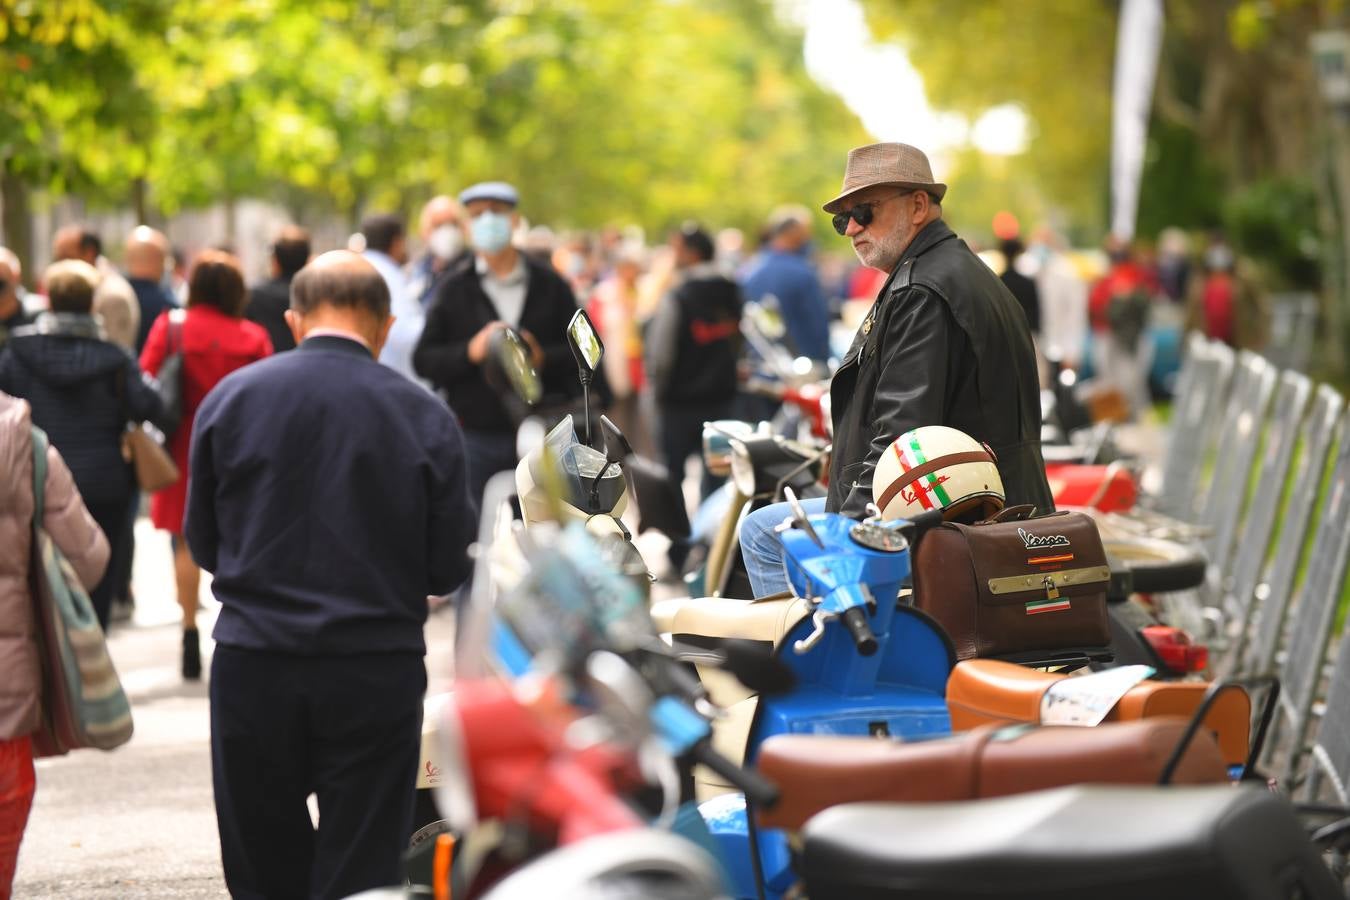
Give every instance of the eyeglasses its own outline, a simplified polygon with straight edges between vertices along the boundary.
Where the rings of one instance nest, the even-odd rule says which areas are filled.
[[[912,190],[905,190],[886,198],[857,204],[843,212],[835,214],[832,219],[833,227],[840,236],[845,235],[848,227],[849,220],[851,219],[857,222],[859,226],[865,228],[873,221],[875,207],[894,199],[916,192]]]

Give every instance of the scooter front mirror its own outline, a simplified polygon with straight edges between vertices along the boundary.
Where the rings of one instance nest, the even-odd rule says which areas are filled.
[[[586,381],[598,369],[604,350],[603,345],[588,315],[584,310],[578,309],[570,321],[567,329],[568,341],[574,357]]]
[[[542,383],[531,362],[529,351],[520,336],[512,328],[502,328],[494,332],[489,341],[488,356],[490,363],[485,370],[490,382],[506,382],[502,389],[509,389],[519,401],[527,407],[534,407],[542,397]]]
[[[602,415],[600,419],[603,444],[607,462],[611,464],[621,462],[632,456],[634,452],[630,443],[620,429],[607,416]]]
[[[648,711],[655,702],[655,697],[643,677],[622,657],[608,650],[599,650],[590,654],[586,661],[586,675],[595,700],[600,710],[622,725],[622,731],[626,736],[638,738],[645,734]]]

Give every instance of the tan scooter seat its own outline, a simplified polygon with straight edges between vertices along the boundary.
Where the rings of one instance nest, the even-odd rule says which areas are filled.
[[[802,600],[784,594],[752,601],[723,598],[683,598],[653,603],[651,614],[658,630],[673,637],[731,638],[772,643],[776,648],[792,628],[809,614],[809,606]],[[737,764],[742,763],[759,698],[732,676],[715,667],[696,665],[698,674],[712,702],[726,712],[713,722],[712,747]],[[698,765],[695,769],[696,795],[700,802],[738,789],[710,770]]]
[[[959,662],[948,678],[947,701],[953,731],[964,731],[986,724],[1040,724],[1040,700],[1051,685],[1069,676],[1041,671],[997,660],[978,659]],[[1210,682],[1166,682],[1145,680],[1131,688],[1107,715],[1106,722],[1128,721],[1159,716],[1178,716],[1188,718],[1197,710]],[[1226,764],[1234,766],[1245,763],[1248,755],[1251,708],[1249,696],[1243,690],[1228,690],[1218,696],[1206,719],[1207,729],[1214,733]]]
[[[683,636],[720,639],[731,638],[770,643],[776,648],[788,632],[810,612],[806,602],[787,594],[756,600],[743,600],[723,598],[688,598],[660,601],[652,606],[652,616],[659,632],[670,635],[677,641]],[[699,673],[713,703],[728,708],[754,695],[733,677],[713,667],[697,666]]]

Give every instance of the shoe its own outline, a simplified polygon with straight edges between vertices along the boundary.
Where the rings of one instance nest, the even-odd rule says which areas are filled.
[[[198,630],[194,628],[183,631],[182,654],[182,676],[185,680],[194,681],[200,680],[202,669],[201,664],[199,634]]]

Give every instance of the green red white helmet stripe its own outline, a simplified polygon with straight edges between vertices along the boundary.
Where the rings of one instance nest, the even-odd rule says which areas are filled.
[[[936,506],[945,507],[951,504],[951,499],[943,487],[935,471],[917,480],[913,485],[918,496],[925,509],[931,509]],[[905,455],[901,457],[903,470],[907,472],[914,467],[929,462],[921,449],[916,432],[910,432]],[[936,495],[937,504],[928,496],[930,492]],[[914,459],[912,464],[905,458],[910,456]],[[929,484],[924,484],[925,479]]]

